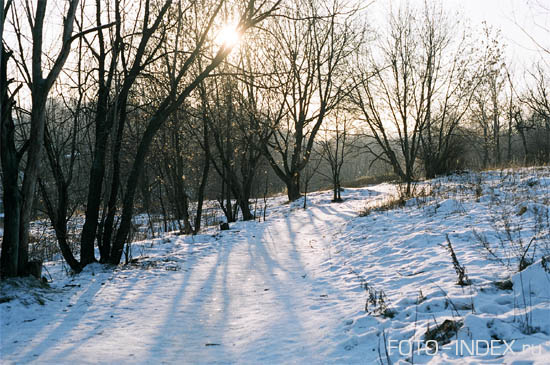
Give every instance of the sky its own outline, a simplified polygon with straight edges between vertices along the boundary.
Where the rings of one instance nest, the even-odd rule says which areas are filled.
[[[531,40],[528,34],[550,49],[550,0],[357,0],[363,2],[369,1],[373,2],[367,8],[367,12],[374,23],[384,24],[390,7],[396,8],[402,3],[407,1],[414,5],[421,5],[426,1],[430,4],[434,1],[440,1],[444,8],[453,13],[458,11],[464,19],[468,19],[473,29],[481,29],[482,22],[486,21],[490,26],[500,29],[503,43],[507,45],[505,51],[508,66],[517,77],[521,78],[524,70],[529,69],[532,64],[541,58],[550,60],[550,54],[541,52],[539,47]],[[59,45],[58,39],[61,29],[60,14],[63,10],[57,2],[50,2],[48,7],[47,28],[45,46],[46,50]],[[8,24],[4,35],[9,44],[15,45],[15,40]],[[545,62],[550,68],[550,61]],[[30,46],[26,49],[30,53]],[[51,38],[52,42],[48,42]]]
[[[546,27],[550,30],[550,24],[548,15],[544,16],[541,11],[540,4],[546,3],[550,9],[550,0],[544,0],[535,1],[523,0],[448,0],[449,6],[454,6],[462,9],[465,15],[469,17],[473,23],[481,24],[483,20],[501,30],[504,40],[507,45],[509,54],[513,60],[519,63],[524,62],[527,66],[540,54],[540,50],[535,43],[531,40],[529,36],[533,37],[539,42],[545,42],[549,34],[540,27]]]
[[[526,33],[549,46],[550,32],[543,28],[550,30],[550,0],[441,0],[442,5],[451,12],[457,11],[470,20],[473,28],[480,28],[483,21],[496,28],[500,29],[503,41],[507,46],[506,54],[510,57],[512,64],[519,68],[528,67],[541,55],[540,50],[529,37]],[[371,6],[372,16],[383,20],[390,6],[396,8],[401,3],[408,1],[412,4],[422,5],[424,0],[375,0]],[[430,2],[434,0],[425,0]]]

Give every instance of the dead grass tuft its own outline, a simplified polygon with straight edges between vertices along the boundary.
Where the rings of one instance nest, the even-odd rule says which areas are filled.
[[[364,217],[369,215],[373,212],[383,212],[392,210],[403,207],[406,203],[406,199],[402,197],[396,196],[389,196],[387,199],[379,201],[373,205],[368,206],[363,209],[359,214],[360,217]]]

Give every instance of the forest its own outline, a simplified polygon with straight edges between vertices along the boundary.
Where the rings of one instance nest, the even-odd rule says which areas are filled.
[[[341,184],[365,176],[388,175],[406,183],[409,195],[411,182],[463,169],[548,163],[550,159],[550,105],[546,64],[543,58],[528,70],[509,70],[498,31],[486,26],[476,32],[461,29],[461,19],[454,19],[438,3],[403,7],[387,17],[387,33],[379,34],[369,26],[363,7],[340,1],[267,2],[97,1],[73,1],[50,11],[45,0],[34,4],[5,2],[2,65],[2,183],[5,217],[2,250],[2,274],[8,276],[25,273],[29,259],[29,223],[38,216],[47,216],[53,225],[62,255],[75,272],[94,261],[118,264],[132,230],[132,218],[137,214],[161,215],[165,221],[176,222],[184,235],[200,232],[205,199],[217,201],[228,222],[254,219],[251,200],[285,190],[291,202],[305,193],[313,176],[317,186],[332,186],[336,201]],[[68,237],[68,223],[75,214],[85,217],[80,237]],[[344,165],[350,163],[361,168],[342,174]],[[49,23],[54,15],[63,20],[62,24]],[[99,258],[94,255],[94,247],[99,247]]]

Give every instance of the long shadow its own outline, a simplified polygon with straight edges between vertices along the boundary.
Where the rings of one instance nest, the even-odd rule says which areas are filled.
[[[180,327],[184,324],[189,324],[189,316],[194,316],[197,318],[205,315],[203,306],[213,293],[214,293],[216,278],[221,267],[227,266],[227,261],[233,245],[228,245],[220,244],[217,248],[217,257],[211,267],[202,281],[203,285],[195,288],[197,292],[193,293],[188,292],[190,282],[194,275],[202,275],[194,270],[197,267],[205,267],[199,261],[208,259],[212,254],[216,254],[213,250],[209,255],[202,257],[191,265],[185,274],[181,283],[174,284],[176,292],[171,301],[171,306],[167,310],[165,314],[165,321],[158,329],[158,334],[151,345],[148,350],[149,354],[146,362],[159,362],[160,360],[170,362],[188,362],[194,359],[186,359],[186,353],[188,349],[183,346],[187,341],[194,336],[205,333],[209,326],[201,323],[201,320],[197,321],[193,321],[194,328],[183,328],[183,331],[174,331],[176,325]],[[171,332],[179,333],[183,338],[175,338],[171,343],[167,343],[166,334]],[[205,347],[205,339],[199,338],[194,338],[195,345]],[[196,352],[196,348],[189,351]],[[182,303],[183,299],[188,304]],[[220,347],[215,347],[218,352]]]
[[[232,294],[241,294],[237,292],[230,293],[230,275],[236,272],[230,272],[232,265],[246,265],[248,270],[252,271],[251,280],[259,273],[263,281],[274,291],[276,299],[285,298],[277,308],[282,309],[280,315],[285,317],[289,322],[295,323],[297,335],[303,331],[301,320],[292,296],[292,281],[276,277],[278,273],[284,272],[288,277],[300,277],[305,269],[294,244],[292,252],[285,252],[289,256],[291,267],[286,267],[271,255],[266,245],[273,242],[274,238],[269,236],[270,232],[268,228],[271,224],[265,224],[258,230],[246,231],[236,237],[231,237],[232,232],[224,234],[222,240],[228,242],[219,246],[216,259],[204,273],[195,273],[202,282],[202,291],[195,287],[195,292],[191,293],[188,287],[194,273],[188,272],[183,281],[174,285],[178,291],[171,300],[172,305],[165,315],[166,319],[158,330],[159,334],[149,350],[149,361],[198,361],[202,359],[188,358],[185,353],[190,353],[194,356],[209,351],[205,356],[210,357],[215,354],[218,358],[233,361],[240,356],[239,352],[249,347],[234,349],[227,344],[222,343],[223,330],[231,330],[229,323],[231,319],[240,320],[235,317],[239,313],[230,313],[231,308]],[[296,240],[297,234],[291,227],[291,218],[289,217],[284,225],[277,226],[286,228],[287,232],[277,232],[278,235],[287,235],[286,239],[291,242]],[[244,243],[248,252],[248,259],[238,256],[235,260],[243,259],[242,261],[230,262],[230,255]],[[213,342],[221,345],[207,349],[204,347],[206,339],[197,336],[212,335],[212,331],[219,331],[218,337],[211,338]],[[219,307],[221,313],[204,313],[208,308],[207,302],[220,298]],[[182,339],[168,343],[164,334],[170,331],[181,333]],[[249,344],[264,340],[262,333],[255,333],[247,340]],[[194,328],[176,328],[179,321],[184,326],[192,322]],[[270,332],[269,326],[274,324],[266,324],[263,330],[263,334]],[[199,318],[191,321],[186,317],[194,315]],[[193,349],[182,348],[184,344],[191,345]],[[204,268],[205,264],[194,262]],[[315,223],[310,216],[310,223]],[[284,292],[285,287],[290,290]],[[194,286],[200,285],[197,281]],[[159,353],[163,353],[159,358]]]
[[[47,335],[36,344],[32,343],[32,337],[21,344],[26,347],[17,358],[23,358],[32,354],[33,360],[40,361],[41,357],[63,360],[86,346],[88,342],[98,338],[102,332],[109,332],[109,326],[119,318],[112,318],[117,314],[120,303],[124,303],[129,293],[134,293],[134,289],[128,285],[121,287],[117,287],[117,278],[124,276],[122,283],[135,283],[151,279],[151,277],[142,278],[144,271],[136,268],[128,270],[116,270],[107,277],[101,277],[105,272],[94,276],[94,282],[90,283],[83,293],[76,292],[71,295],[79,295],[77,302],[69,306],[65,305],[57,305],[58,311],[50,312],[54,314],[51,319],[58,321],[52,329],[46,321],[42,321],[43,325],[40,330],[34,324],[33,329],[37,329],[35,337],[41,337],[42,332],[47,331]],[[139,296],[132,297],[132,303],[140,303],[144,297],[149,297],[154,290],[155,285],[149,285],[144,289],[138,289]],[[114,299],[112,289],[107,302],[101,302],[97,299],[108,286],[114,287],[120,292]],[[67,347],[59,352],[52,351],[52,344]],[[57,314],[62,310],[66,310],[67,314],[61,315]],[[82,322],[86,325],[90,327],[89,329],[82,329]],[[121,308],[125,310],[129,308]]]
[[[297,211],[284,218],[279,218],[262,224],[250,222],[246,225],[257,225],[254,230],[247,230],[235,237],[236,233],[224,233],[220,242],[211,249],[191,255],[192,243],[186,243],[177,254],[190,256],[185,265],[187,271],[168,276],[163,275],[143,278],[149,285],[143,285],[139,288],[128,287],[120,289],[116,298],[110,297],[108,302],[102,303],[97,299],[104,287],[99,280],[90,284],[65,315],[57,315],[51,319],[60,319],[59,323],[51,326],[45,321],[40,322],[44,326],[38,329],[35,337],[39,343],[21,342],[19,359],[29,358],[33,354],[38,354],[35,360],[40,362],[41,354],[58,359],[74,356],[80,348],[97,339],[99,328],[106,333],[112,329],[110,324],[115,320],[109,316],[122,309],[124,314],[127,308],[118,308],[123,303],[127,303],[129,293],[138,294],[131,300],[138,303],[145,300],[154,300],[156,283],[162,284],[166,280],[173,280],[174,293],[165,309],[164,320],[155,330],[159,334],[146,344],[144,362],[158,362],[160,358],[172,362],[200,360],[186,358],[187,349],[182,347],[183,343],[192,343],[200,348],[190,350],[194,355],[204,351],[204,338],[192,338],[198,334],[212,335],[212,341],[221,341],[223,334],[216,337],[212,332],[230,327],[229,322],[235,319],[235,314],[230,312],[232,305],[231,279],[235,276],[231,269],[230,255],[236,248],[248,251],[248,259],[240,262],[249,266],[250,271],[268,285],[277,303],[276,307],[289,323],[293,323],[293,330],[297,340],[307,343],[308,339],[300,335],[306,330],[304,313],[299,313],[301,297],[295,296],[294,281],[298,280],[309,288],[318,285],[315,278],[301,278],[308,270],[301,252],[304,247],[297,240],[305,240],[310,232],[302,233],[302,227],[312,232],[331,232],[327,227],[338,227],[344,219],[356,214],[324,201],[304,211]],[[209,353],[219,355],[221,359],[234,360],[239,358],[238,350],[225,346],[217,346],[208,349]],[[204,313],[205,302],[219,297],[221,313],[215,313],[208,322],[208,313]],[[247,343],[252,344],[265,338],[275,324],[265,324],[262,332],[249,339]],[[117,285],[116,278],[120,275],[135,276],[142,275],[140,270],[116,272],[109,285]],[[178,325],[182,330],[182,338],[168,336]],[[282,245],[283,252],[277,256],[277,240],[283,239],[289,243]],[[59,352],[52,351],[52,344],[60,344],[65,347]],[[195,271],[199,268],[204,269],[204,259],[212,266],[205,271]],[[94,311],[102,304],[109,305],[110,310]],[[88,318],[95,320],[94,324],[79,325]],[[67,346],[76,333],[79,340],[75,343]],[[190,322],[187,316],[197,316]],[[302,222],[303,226],[296,226],[296,221]],[[201,291],[200,286],[198,279],[203,282]],[[245,349],[254,350],[248,344]],[[127,279],[127,283],[138,283]],[[196,326],[184,328],[190,324]],[[339,217],[336,221],[330,218]],[[59,305],[60,310],[65,306]]]
[[[93,303],[96,307],[92,308],[88,307],[85,312],[88,316],[82,318],[85,319],[89,316],[95,316],[96,324],[90,330],[88,334],[83,334],[82,339],[72,342],[73,344],[62,351],[55,354],[55,358],[62,360],[86,346],[88,342],[95,340],[105,332],[110,333],[112,329],[110,326],[115,322],[120,322],[119,314],[121,311],[123,316],[127,310],[131,309],[130,306],[140,303],[146,298],[150,298],[154,292],[156,286],[155,281],[164,279],[163,277],[159,277],[152,273],[147,272],[147,276],[143,277],[144,269],[136,269],[117,271],[113,277],[113,282],[111,285],[117,286],[115,279],[119,276],[126,275],[123,282],[136,283],[142,283],[145,281],[152,281],[148,285],[135,288],[128,285],[119,289],[120,293],[113,302]],[[91,311],[101,305],[112,308],[103,313],[93,312]],[[129,306],[120,307],[120,305],[126,303],[126,299],[136,292],[140,295],[131,297],[131,303],[128,303]],[[77,321],[71,332],[77,331],[81,321]],[[71,335],[69,331],[64,338],[70,339]],[[112,297],[107,298],[112,300]],[[128,278],[133,277],[133,279]]]
[[[297,211],[284,218],[280,218],[261,224],[250,222],[245,225],[256,225],[252,230],[245,229],[236,237],[228,236],[232,233],[224,233],[222,241],[228,240],[226,244],[218,245],[216,258],[207,270],[197,274],[203,284],[202,289],[191,293],[188,287],[191,276],[189,272],[183,282],[176,284],[177,294],[171,299],[172,304],[164,323],[158,330],[159,334],[149,350],[149,360],[156,361],[204,362],[208,359],[233,362],[241,358],[243,352],[253,352],[253,358],[261,360],[264,350],[277,351],[279,356],[284,357],[290,349],[297,351],[301,348],[315,346],[314,337],[308,337],[306,322],[310,319],[302,311],[305,306],[313,302],[303,302],[303,295],[296,294],[296,280],[305,281],[304,285],[310,288],[320,286],[325,290],[329,286],[338,291],[330,282],[320,284],[315,277],[303,276],[307,271],[301,251],[306,245],[298,244],[297,239],[306,240],[310,232],[301,233],[303,226],[312,232],[321,231],[330,236],[334,228],[347,218],[356,215],[352,210],[340,209],[326,201],[307,211]],[[265,323],[260,329],[252,327],[256,333],[252,333],[235,348],[224,342],[224,331],[232,331],[230,320],[239,320],[239,313],[248,313],[250,307],[242,311],[232,312],[233,294],[246,295],[245,291],[233,291],[230,285],[235,273],[231,271],[236,264],[230,256],[233,252],[240,255],[243,248],[248,251],[248,259],[238,256],[240,265],[246,265],[251,272],[250,278],[259,279],[266,284],[275,299],[275,303],[266,310],[277,309],[277,315],[293,325],[289,326],[292,333],[286,333],[290,347],[275,349],[270,341],[277,332],[277,323]],[[205,302],[220,297],[219,307],[220,313],[205,313]],[[182,334],[181,340],[168,343],[163,335],[167,330]],[[221,345],[208,348],[204,346],[207,339],[198,337],[212,335],[213,330],[221,333],[212,337],[213,343]],[[177,331],[176,322],[192,323],[193,328],[188,328],[184,331]],[[283,251],[280,256],[274,251],[277,247],[277,239],[288,241],[281,247]],[[305,224],[293,228],[296,219]],[[198,316],[190,322],[186,316]],[[303,343],[303,347],[292,345],[297,342]],[[192,346],[192,349],[182,348],[184,344]],[[160,351],[165,353],[159,358]],[[339,217],[336,221],[330,217]],[[267,348],[262,347],[265,342]],[[200,284],[194,281],[195,286]]]
[[[283,299],[278,308],[282,308],[279,315],[292,324],[294,332],[286,334],[291,341],[287,343],[300,342],[308,349],[317,346],[313,337],[308,336],[307,324],[311,321],[307,313],[303,313],[304,307],[311,303],[303,303],[303,295],[295,295],[297,290],[304,289],[303,284],[315,292],[316,287],[325,289],[329,286],[336,291],[336,287],[326,282],[321,285],[315,277],[311,277],[302,256],[301,249],[307,248],[307,245],[299,245],[298,240],[305,240],[308,236],[302,237],[300,236],[303,225],[293,229],[293,224],[296,217],[292,215],[285,218],[279,219],[272,224],[265,225],[259,239],[249,239],[247,243],[251,261],[264,263],[262,266],[256,265],[258,273],[262,275],[264,280],[271,290],[275,291],[275,297]],[[326,229],[327,219],[332,215],[337,213],[342,217],[342,213],[330,206],[314,207],[312,211],[298,212],[300,221],[313,226],[313,231]],[[273,256],[273,251],[277,248],[277,241],[288,240],[288,244],[284,244],[284,249],[290,248],[282,259],[286,261],[286,266],[279,261],[280,257]],[[284,232],[280,231],[276,232],[277,237],[272,236],[271,225],[280,229],[285,228]],[[320,221],[314,217],[325,215]],[[319,297],[311,296],[312,300]],[[317,209],[323,211],[315,213]],[[267,328],[265,332],[271,332]]]
[[[42,329],[49,331],[48,335],[45,337],[37,344],[32,344],[32,338],[30,344],[26,343],[23,351],[19,352],[18,358],[24,358],[32,353],[33,358],[37,360],[41,358],[39,357],[52,347],[52,343],[55,344],[60,338],[63,339],[70,338],[69,335],[74,329],[74,325],[77,324],[85,317],[87,310],[81,310],[102,289],[101,283],[96,281],[88,286],[88,287],[80,296],[76,303],[71,308],[62,318],[60,322],[51,330],[44,328],[48,325],[46,323]],[[36,336],[40,336],[40,332],[38,332]]]

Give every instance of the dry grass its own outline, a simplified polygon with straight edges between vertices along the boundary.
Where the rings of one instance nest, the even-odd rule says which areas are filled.
[[[364,187],[370,185],[374,185],[382,183],[395,181],[399,179],[397,176],[392,174],[388,174],[389,175],[366,176],[359,177],[351,181],[347,181],[342,183],[342,187],[347,188],[357,188]]]
[[[383,212],[393,210],[405,206],[406,200],[403,196],[388,196],[386,199],[377,201],[375,204],[365,207],[359,214],[359,216],[364,217],[369,215],[373,212]]]

